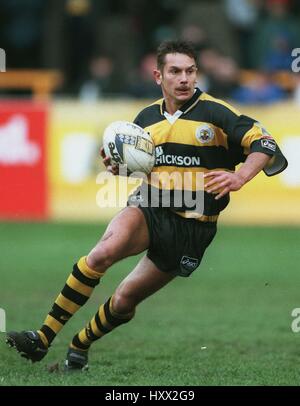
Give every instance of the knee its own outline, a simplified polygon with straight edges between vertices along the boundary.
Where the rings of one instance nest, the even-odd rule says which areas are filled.
[[[135,308],[138,303],[138,302],[135,296],[130,293],[126,288],[118,288],[114,294],[113,296],[113,300],[112,304],[113,310],[117,313],[123,314],[127,314],[135,311]]]
[[[90,268],[94,270],[99,272],[103,272],[107,269],[115,262],[114,260],[114,256],[112,251],[108,249],[104,249],[100,247],[96,247],[98,248],[95,248],[88,254],[87,259],[87,263]]]

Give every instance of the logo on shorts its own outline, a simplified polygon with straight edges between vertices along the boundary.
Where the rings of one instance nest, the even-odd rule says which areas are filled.
[[[128,201],[128,205],[131,206],[137,207],[144,202],[144,199],[142,195],[138,194],[133,194],[129,196]]]
[[[197,140],[201,143],[209,143],[214,137],[214,131],[209,125],[205,124],[196,129],[196,136]]]
[[[180,263],[181,273],[180,275],[183,276],[189,276],[199,265],[199,260],[195,258],[193,258],[186,256],[182,256]]]

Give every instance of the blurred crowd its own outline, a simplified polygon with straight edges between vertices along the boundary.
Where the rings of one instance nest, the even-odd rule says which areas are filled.
[[[300,1],[293,0],[106,0],[0,0],[0,47],[6,50],[7,69],[14,68],[57,69],[63,72],[64,82],[58,93],[86,100],[96,100],[106,97],[129,97],[151,99],[160,97],[160,90],[153,81],[152,72],[156,62],[155,51],[159,43],[165,39],[184,38],[195,43],[199,59],[199,75],[198,86],[216,97],[230,98],[242,103],[264,103],[280,100],[291,95],[292,89],[275,80],[277,71],[291,71],[293,48],[300,48]],[[257,74],[245,82],[241,81],[241,71],[255,70]]]

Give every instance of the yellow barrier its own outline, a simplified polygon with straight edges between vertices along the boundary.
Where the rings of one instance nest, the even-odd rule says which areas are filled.
[[[233,223],[292,224],[300,224],[300,132],[299,107],[289,103],[284,104],[280,104],[258,107],[242,107],[244,113],[260,121],[276,139],[289,162],[288,168],[282,173],[273,177],[268,177],[262,173],[258,175],[241,190],[235,193],[231,193],[231,202],[229,207],[224,212],[221,217],[221,221],[229,223]]]
[[[145,104],[139,104],[135,102],[120,101],[118,102],[105,102],[97,104],[85,104],[65,102],[59,102],[54,104],[51,111],[50,124],[49,150],[50,188],[50,216],[57,220],[108,220],[120,209],[116,208],[101,208],[97,205],[96,200],[100,185],[96,184],[97,175],[104,170],[99,154],[99,150],[102,142],[102,134],[105,127],[114,120],[133,120],[137,113]]]
[[[96,183],[97,175],[104,170],[98,153],[101,143],[103,129],[111,122],[117,120],[132,120],[136,115],[147,103],[140,103],[129,101],[119,101],[117,102],[104,102],[94,105],[65,102],[56,102],[51,109],[49,147],[50,200],[51,215],[52,219],[105,221],[112,217],[119,209],[100,208],[96,203],[97,193],[99,198],[100,185]],[[231,195],[231,203],[221,216],[221,221],[227,223],[260,223],[271,224],[280,223],[291,224],[300,223],[300,134],[299,109],[291,104],[279,104],[270,106],[256,107],[241,107],[242,112],[260,121],[276,139],[289,161],[289,167],[283,174],[270,178],[261,173],[240,191]]]

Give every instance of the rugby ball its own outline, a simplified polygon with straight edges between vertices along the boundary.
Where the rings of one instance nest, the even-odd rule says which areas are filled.
[[[141,127],[131,122],[125,121],[114,121],[105,130],[103,136],[103,144],[105,155],[110,157],[112,163],[118,165],[127,165],[127,171],[130,175],[135,172],[141,172],[147,174],[151,172],[155,162],[155,148],[151,136]]]

